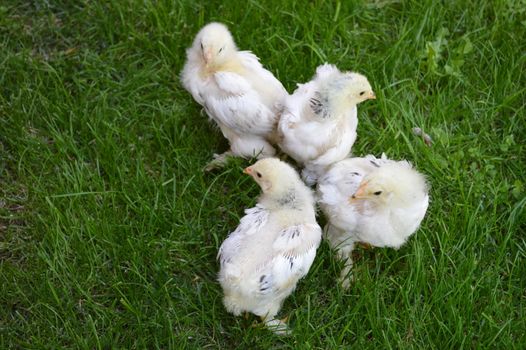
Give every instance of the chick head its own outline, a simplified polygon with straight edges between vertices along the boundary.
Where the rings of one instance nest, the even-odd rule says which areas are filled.
[[[358,73],[350,72],[351,73],[346,73],[336,78],[329,81],[327,89],[328,97],[331,104],[337,106],[349,106],[356,105],[368,99],[375,99],[376,97],[368,80],[366,77]]]
[[[254,164],[244,169],[244,174],[245,173],[253,177],[265,194],[279,194],[290,189],[292,183],[301,182],[297,173],[290,165],[276,158],[266,158],[258,161]]]
[[[386,164],[364,177],[357,190],[349,199],[350,203],[353,204],[358,200],[368,200],[380,207],[392,205],[402,207],[410,205],[415,200],[421,199],[427,192],[427,183],[424,176],[412,168],[406,161]]]
[[[228,61],[237,50],[237,48],[231,34],[225,25],[217,22],[211,22],[200,30],[195,39],[193,45],[194,49],[199,50],[202,58],[206,66],[211,67],[218,67]]]

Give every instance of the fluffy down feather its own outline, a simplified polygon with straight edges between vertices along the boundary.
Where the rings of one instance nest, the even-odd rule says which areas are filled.
[[[386,247],[399,248],[416,231],[424,217],[429,203],[428,186],[423,175],[414,170],[409,162],[389,160],[384,155],[379,159],[372,156],[347,159],[334,164],[324,176],[319,181],[317,190],[319,203],[328,220],[325,235],[332,248],[338,250],[339,256],[346,264],[341,276],[341,281],[345,287],[349,286],[348,275],[352,266],[351,253],[356,242],[366,243],[378,247]]]
[[[193,45],[187,49],[187,60],[181,74],[182,85],[191,93],[196,102],[203,106],[208,115],[219,127],[225,137],[229,141],[231,149],[221,156],[216,156],[216,161],[210,164],[210,169],[223,164],[227,155],[238,156],[246,158],[256,156],[265,157],[273,155],[275,151],[270,143],[274,137],[277,120],[287,93],[282,84],[267,70],[260,63],[258,57],[248,51],[239,51],[236,46],[231,35],[226,26],[219,23],[210,23],[201,29],[194,40]]]
[[[285,298],[293,292],[298,281],[307,274],[314,258],[321,239],[321,229],[315,220],[314,200],[311,191],[304,185],[295,171],[288,164],[273,158],[267,158],[259,161],[244,171],[252,176],[261,187],[263,192],[255,208],[247,209],[239,225],[222,244],[219,250],[218,257],[220,263],[219,280],[224,292],[224,304],[227,310],[235,315],[248,311],[260,316],[266,325],[278,334],[287,333],[287,327],[285,323],[275,318]]]
[[[300,84],[293,94],[286,99],[284,110],[278,124],[279,142],[280,148],[304,167],[302,174],[304,180],[310,185],[314,184],[319,176],[333,163],[343,159],[349,155],[357,136],[356,131],[358,123],[357,114],[357,104],[367,99],[374,99],[375,96],[369,83],[365,77],[357,73],[348,72],[342,73],[333,65],[325,64],[318,67],[314,78],[306,84]]]

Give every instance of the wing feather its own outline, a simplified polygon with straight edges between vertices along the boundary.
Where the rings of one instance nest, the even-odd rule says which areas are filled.
[[[283,256],[288,257],[296,257],[306,253],[310,249],[318,247],[321,239],[321,228],[316,224],[301,224],[299,225],[293,225],[281,230],[274,241],[273,246],[274,250]]]
[[[192,48],[187,50],[188,59],[183,68],[181,72],[180,80],[184,88],[189,92],[190,92],[195,101],[204,107],[205,101],[203,92],[204,86],[202,79],[201,81],[200,72],[201,68],[197,60],[196,55]]]
[[[288,94],[280,81],[269,71],[262,66],[258,57],[249,51],[240,51],[239,55],[243,61],[244,67],[254,76],[258,78],[254,85],[259,92],[264,94],[268,94],[271,99],[279,104],[283,103],[283,101]],[[259,91],[260,87],[264,91]]]
[[[235,231],[232,232],[222,244],[219,249],[217,257],[221,264],[221,266],[231,261],[232,257],[238,252],[244,239],[248,236],[258,234],[268,221],[269,213],[263,206],[257,205],[256,207],[247,209],[245,211],[245,216],[241,219],[239,224]]]
[[[218,121],[240,134],[252,134],[265,135],[272,131],[278,116],[263,103],[258,93],[254,90],[249,82],[242,76],[236,73],[230,72],[219,72],[214,75],[217,84],[222,94],[207,97],[207,107]]]
[[[273,249],[277,252],[270,265],[270,273],[264,277],[265,285],[260,284],[260,293],[266,292],[267,288],[276,292],[294,289],[298,280],[307,274],[313,262],[316,252],[321,240],[322,229],[316,224],[302,224],[290,226],[280,231],[273,244]]]

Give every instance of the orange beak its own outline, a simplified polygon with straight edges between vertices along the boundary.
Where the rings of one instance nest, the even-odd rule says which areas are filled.
[[[361,199],[365,198],[365,193],[367,185],[368,185],[368,181],[363,181],[365,182],[362,182],[354,194],[349,198],[349,202],[352,204],[352,203],[354,200]]]
[[[212,58],[212,51],[213,50],[209,49],[204,53],[204,60],[206,65],[208,65],[210,62]]]
[[[252,168],[250,167],[248,167],[244,169],[243,172],[243,173],[248,175],[252,175]]]

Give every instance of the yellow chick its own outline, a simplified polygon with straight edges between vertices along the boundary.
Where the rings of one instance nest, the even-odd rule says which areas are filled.
[[[314,259],[321,239],[321,229],[315,219],[315,202],[311,190],[303,184],[296,171],[288,164],[275,158],[266,158],[245,169],[245,173],[253,177],[263,191],[255,207],[247,210],[239,225],[221,245],[218,255],[220,263],[219,280],[224,292],[224,304],[227,310],[235,315],[248,311],[260,317],[266,326],[278,334],[288,334],[288,328],[285,322],[275,318],[281,307],[283,302],[294,290],[298,281],[307,274]]]
[[[357,110],[356,105],[368,99],[376,99],[375,95],[366,77],[360,74],[352,72],[340,72],[334,65],[324,64],[317,68],[315,77],[309,82],[305,84],[299,84],[295,92],[286,99],[284,110],[278,124],[279,144],[280,148],[303,166],[302,176],[308,185],[313,185],[331,164],[347,157],[350,153],[357,136],[356,130],[358,125]]]
[[[349,276],[352,266],[352,253],[355,243],[360,242],[379,247],[390,247],[398,249],[418,228],[426,213],[429,202],[429,187],[424,176],[415,170],[409,162],[389,160],[384,155],[380,160],[372,156],[347,159],[334,164],[319,181],[317,190],[319,203],[328,220],[325,236],[332,248],[337,250],[340,258],[346,263],[339,280],[346,289],[349,285]]]
[[[230,144],[230,150],[220,155],[214,155],[214,160],[207,166],[207,170],[224,165],[228,156],[237,156],[246,158],[257,157],[262,158],[274,155],[275,150],[268,140],[274,139],[277,120],[285,98],[288,94],[281,83],[267,70],[260,63],[258,57],[248,51],[239,51],[227,27],[223,24],[214,22],[207,25],[198,32],[191,47],[187,49],[187,60],[181,74],[182,85],[191,93],[196,102],[203,106],[208,115],[219,127]]]

